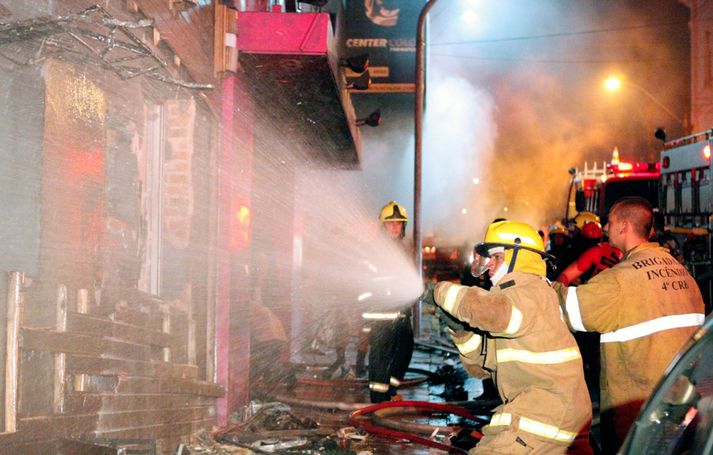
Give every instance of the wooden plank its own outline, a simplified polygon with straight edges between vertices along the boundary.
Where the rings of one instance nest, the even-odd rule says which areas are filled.
[[[164,393],[173,393],[194,395],[212,397],[218,398],[223,397],[225,393],[224,388],[220,385],[204,381],[194,380],[187,380],[175,378],[164,378],[160,380],[160,386],[159,390]]]
[[[64,412],[66,381],[66,354],[63,352],[58,352],[55,356],[54,383],[53,411],[58,414]],[[56,331],[61,332],[66,331],[67,325],[67,314],[68,310],[67,303],[67,288],[63,285],[59,285],[57,289],[56,310]]]
[[[100,400],[102,404],[102,411],[107,412],[133,411],[144,410],[152,410],[201,406],[212,406],[215,402],[214,398],[174,394],[158,394],[153,393],[149,394],[92,394],[92,399]],[[80,395],[88,395],[86,394],[77,394]]]
[[[170,314],[166,312],[162,316],[162,333],[171,335],[171,318]],[[171,351],[170,347],[163,347],[163,361],[167,362],[171,362]]]
[[[159,425],[155,425],[144,427],[130,428],[114,430],[98,431],[94,433],[94,437],[99,438],[135,438],[140,439],[149,438],[153,439],[168,438],[174,436],[189,436],[200,430],[210,430],[212,426],[216,423],[214,418],[190,422],[183,422]]]
[[[116,389],[117,393],[127,394],[138,393],[160,393],[160,386],[159,382],[152,378],[123,376],[118,376],[119,382]]]
[[[152,330],[137,326],[116,321],[112,321],[108,318],[82,314],[74,312],[69,312],[68,317],[68,331],[87,335],[102,336],[135,343],[159,346],[171,346],[177,342],[174,336],[156,330]]]
[[[136,343],[166,347],[170,347],[176,342],[174,338],[171,334],[122,323],[115,322],[111,324],[111,337],[118,339]]]
[[[196,378],[198,373],[196,366],[190,365],[182,365],[163,362],[147,362],[119,359],[99,358],[90,356],[78,355],[73,355],[68,362],[68,371],[74,373],[82,373],[108,375],[122,375],[152,377],[163,377]]]
[[[56,454],[56,441],[53,437],[53,439],[32,440],[31,442],[24,442],[12,444],[0,444],[0,455],[39,455]]]
[[[90,303],[89,298],[89,293],[87,289],[79,289],[77,292],[76,304],[76,308],[78,313],[86,314],[89,313],[89,307]]]
[[[58,415],[27,418],[18,419],[17,427],[17,431],[13,433],[4,433],[0,434],[0,447],[4,447],[7,444],[14,444],[33,441],[37,439],[54,438],[64,437],[67,438],[78,438],[96,428],[97,420],[97,414],[92,414],[88,415]]]
[[[120,308],[112,314],[112,320],[146,328],[151,327],[151,317],[150,313],[126,308]]]
[[[38,350],[54,352],[62,352],[74,354],[93,355],[99,355],[104,351],[103,340],[95,337],[76,334],[68,332],[59,332],[43,329],[23,328],[21,332],[22,336],[20,346],[26,350]]]
[[[101,395],[86,393],[77,393],[69,392],[65,400],[65,414],[92,414],[100,411],[104,405]]]
[[[57,455],[74,455],[78,454],[87,455],[124,455],[126,451],[119,448],[113,447],[109,445],[93,443],[86,441],[82,441],[75,439],[60,439],[57,444]]]
[[[68,314],[67,331],[100,337],[104,336],[112,332],[112,322],[105,318],[82,314],[70,311]]]
[[[7,326],[5,380],[5,391],[4,410],[5,432],[13,432],[17,431],[18,392],[19,354],[19,337],[22,318],[22,311],[24,296],[23,290],[24,284],[24,272],[11,272],[8,286],[7,305]]]
[[[155,410],[124,411],[118,412],[100,412],[97,431],[107,431],[126,428],[141,427],[156,425],[168,424],[174,422],[189,422],[207,419],[215,412],[212,406],[205,406],[201,407],[171,408]]]
[[[131,360],[148,361],[152,360],[151,357],[151,350],[150,346],[117,340],[105,340],[105,347],[104,354],[109,357]]]

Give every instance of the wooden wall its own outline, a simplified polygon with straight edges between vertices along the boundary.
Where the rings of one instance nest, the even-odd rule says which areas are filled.
[[[83,289],[72,292],[61,286],[56,286],[54,299],[44,304],[55,307],[57,324],[53,327],[28,327],[21,320],[18,328],[19,342],[15,352],[8,352],[5,371],[11,371],[14,361],[18,372],[16,402],[12,402],[13,393],[5,393],[5,425],[15,423],[15,432],[0,433],[0,454],[39,454],[56,453],[60,438],[79,439],[155,439],[159,453],[170,453],[193,433],[204,428],[210,429],[215,422],[215,399],[224,395],[220,386],[199,379],[198,367],[187,362],[193,341],[191,323],[186,313],[157,299],[144,296],[135,291],[111,314],[102,315]],[[17,305],[22,316],[29,298],[48,293],[30,291],[31,286],[18,289],[19,302],[8,301],[8,308]]]

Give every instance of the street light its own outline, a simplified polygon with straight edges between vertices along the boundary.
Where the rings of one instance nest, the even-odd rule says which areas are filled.
[[[652,101],[680,123],[684,129],[686,128],[685,121],[679,117],[672,111],[664,105],[649,92],[641,86],[632,82],[624,80],[617,77],[613,76],[608,78],[604,81],[604,86],[607,91],[617,91],[624,85],[632,87],[636,89],[648,97]]]

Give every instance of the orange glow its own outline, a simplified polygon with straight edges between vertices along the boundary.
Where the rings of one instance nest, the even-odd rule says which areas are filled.
[[[250,208],[242,204],[234,212],[234,221],[231,226],[231,229],[229,243],[231,251],[236,252],[241,250],[248,245],[250,238],[249,232],[251,220],[250,219]]]
[[[703,149],[703,155],[706,160],[710,160],[711,156],[711,149],[710,144],[707,144]]]
[[[605,80],[604,85],[606,90],[611,91],[615,91],[619,89],[621,87],[622,83],[621,79],[620,79],[616,77],[610,77]]]

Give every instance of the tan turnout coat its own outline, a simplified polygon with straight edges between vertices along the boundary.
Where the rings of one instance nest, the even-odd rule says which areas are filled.
[[[438,304],[455,316],[481,332],[464,332],[454,336],[463,364],[470,373],[479,378],[493,376],[503,403],[496,410],[491,422],[484,430],[486,436],[480,444],[488,442],[487,436],[510,430],[513,434],[522,434],[528,445],[551,444],[561,447],[561,454],[581,432],[586,434],[591,421],[591,405],[583,374],[582,360],[575,341],[562,317],[558,297],[544,277],[528,273],[514,272],[505,276],[498,286],[488,291],[475,287],[467,287],[445,282],[437,284],[434,295]]]
[[[621,262],[593,277],[587,284],[560,290],[568,320],[574,330],[601,333],[601,412],[611,412],[617,437],[623,439],[636,417],[641,406],[650,394],[676,353],[704,319],[704,304],[697,284],[684,267],[656,243],[644,243],[625,254]]]

